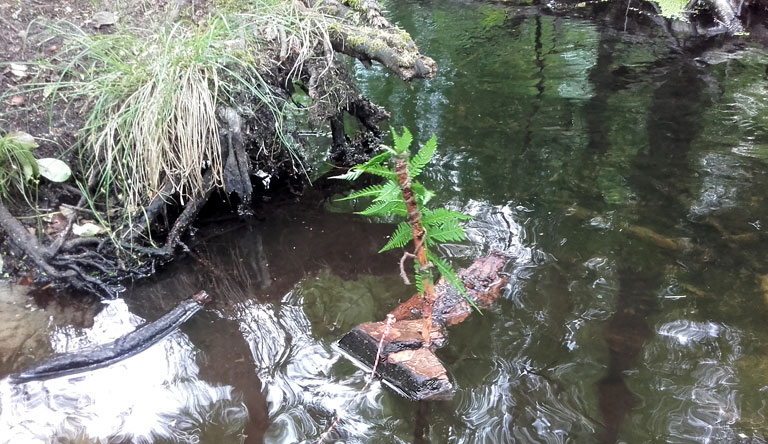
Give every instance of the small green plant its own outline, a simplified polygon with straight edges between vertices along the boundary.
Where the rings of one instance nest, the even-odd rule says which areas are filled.
[[[4,200],[8,200],[13,189],[25,196],[30,182],[35,181],[39,174],[38,163],[31,151],[39,146],[31,135],[21,132],[9,132],[0,138],[0,196]]]
[[[413,241],[414,251],[403,256],[414,257],[415,276],[416,286],[424,301],[424,326],[422,330],[424,345],[430,345],[429,333],[432,323],[432,310],[435,301],[433,267],[465,297],[469,304],[477,309],[472,300],[468,298],[463,283],[449,263],[435,254],[431,248],[442,242],[460,242],[467,238],[459,222],[472,218],[465,214],[443,208],[431,210],[425,206],[435,194],[415,180],[422,173],[436,152],[437,142],[434,135],[415,155],[411,156],[410,147],[414,138],[405,126],[401,135],[393,130],[394,147],[381,146],[384,151],[365,163],[353,167],[345,174],[333,178],[355,180],[365,173],[382,177],[386,183],[370,186],[340,200],[369,197],[373,199],[369,206],[357,214],[368,216],[393,216],[407,219],[399,224],[387,243],[379,252],[404,247]],[[387,165],[390,159],[394,161],[392,166]]]

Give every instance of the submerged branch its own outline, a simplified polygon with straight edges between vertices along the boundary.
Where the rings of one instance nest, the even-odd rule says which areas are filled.
[[[44,380],[93,370],[105,367],[135,355],[155,344],[170,334],[200,310],[211,298],[206,292],[200,291],[191,298],[181,302],[172,310],[154,322],[145,325],[109,343],[100,345],[88,350],[60,355],[42,363],[29,370],[11,376],[11,383],[22,383],[37,380]]]

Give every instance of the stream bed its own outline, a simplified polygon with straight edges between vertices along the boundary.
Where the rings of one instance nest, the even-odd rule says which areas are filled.
[[[439,253],[461,267],[495,249],[509,255],[510,282],[497,306],[451,329],[448,346],[437,352],[459,387],[454,400],[421,404],[405,400],[377,383],[358,398],[368,376],[341,356],[333,343],[357,323],[378,320],[413,292],[399,279],[398,254],[377,254],[395,225],[356,217],[354,203],[308,197],[247,222],[217,224],[200,230],[195,252],[207,265],[187,257],[134,286],[120,299],[98,303],[52,299],[8,284],[0,289],[0,443],[314,443],[339,413],[343,420],[331,438],[346,443],[768,443],[768,192],[768,55],[745,44],[738,51],[712,48],[684,56],[660,28],[658,35],[626,33],[593,21],[475,3],[405,0],[388,2],[388,16],[409,31],[423,52],[434,58],[440,67],[437,78],[405,84],[377,67],[354,69],[363,93],[392,112],[392,126],[407,126],[421,144],[435,133],[439,152],[423,181],[437,192],[437,204],[472,214],[466,245],[446,245]],[[14,385],[5,377],[51,355],[108,342],[161,315],[202,288],[217,300],[169,337],[144,352],[106,368],[62,378]]]

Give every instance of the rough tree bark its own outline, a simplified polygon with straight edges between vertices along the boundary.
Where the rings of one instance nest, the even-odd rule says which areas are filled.
[[[408,162],[406,157],[402,155],[397,156],[395,170],[406,207],[408,220],[411,227],[414,244],[414,254],[424,275],[422,280],[423,296],[423,321],[422,336],[424,344],[427,348],[431,344],[432,316],[434,304],[436,299],[431,271],[427,269],[433,266],[427,258],[427,252],[425,243],[426,233],[421,221],[421,213],[415,198],[408,169]]]

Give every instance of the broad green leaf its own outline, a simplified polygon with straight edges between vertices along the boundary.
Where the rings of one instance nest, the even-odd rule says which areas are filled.
[[[25,180],[29,180],[38,177],[39,172],[38,164],[36,159],[29,150],[25,149],[21,149],[16,151],[17,158],[22,169]]]
[[[38,147],[38,145],[33,136],[25,132],[19,131],[14,131],[8,133],[5,137],[16,146],[23,149],[30,150],[34,149]]]
[[[331,179],[339,179],[353,181],[360,177],[363,173],[363,171],[353,167],[348,172],[341,175],[334,176],[328,177]]]
[[[412,230],[410,224],[407,222],[401,222],[397,227],[390,239],[387,243],[379,252],[379,253],[390,250],[396,248],[401,248],[408,244],[412,239]]]
[[[397,177],[396,173],[390,169],[379,165],[371,166],[364,169],[363,172],[379,176],[384,178],[391,179],[396,179]]]
[[[386,168],[381,166],[381,163],[392,155],[390,152],[384,152],[372,158],[364,164],[354,166],[345,174],[329,177],[332,179],[341,179],[353,181],[360,177],[363,173],[367,172],[373,174],[382,175],[370,170],[378,171],[381,169],[386,170]],[[394,172],[392,172],[393,176]]]
[[[37,159],[37,163],[39,167],[39,174],[52,182],[65,182],[71,177],[72,173],[70,167],[64,162],[58,159],[52,158]]]

